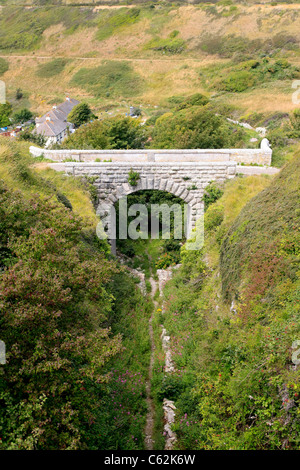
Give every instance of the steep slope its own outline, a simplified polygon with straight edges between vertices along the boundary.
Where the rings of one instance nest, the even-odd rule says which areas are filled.
[[[0,340],[6,344],[6,363],[0,365],[0,408],[1,450],[139,449],[144,448],[144,431],[147,409],[145,394],[145,382],[148,375],[150,348],[148,333],[148,320],[152,305],[142,294],[136,284],[136,279],[126,273],[110,255],[108,244],[97,238],[95,229],[97,220],[89,193],[89,184],[43,169],[36,170],[25,145],[0,145]]]
[[[299,277],[300,257],[299,248],[300,215],[299,211],[300,183],[300,160],[299,155],[271,181],[257,180],[257,192],[255,196],[255,178],[236,179],[228,184],[222,197],[208,208],[205,219],[206,231],[205,247],[202,252],[183,252],[183,264],[165,290],[166,309],[162,320],[170,333],[177,372],[168,383],[163,385],[178,408],[176,427],[180,448],[192,449],[295,449],[299,447],[299,396],[300,384],[297,366],[297,352],[293,347],[300,336],[299,311],[300,282]]]

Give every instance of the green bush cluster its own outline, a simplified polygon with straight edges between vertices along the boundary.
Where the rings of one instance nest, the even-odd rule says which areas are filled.
[[[79,87],[93,93],[96,97],[130,97],[139,95],[142,91],[143,81],[139,74],[135,71],[130,63],[123,61],[105,61],[103,64],[95,68],[82,68],[74,75],[70,83],[73,86]]]
[[[145,389],[149,366],[150,348],[148,332],[149,316],[153,306],[142,294],[133,279],[108,258],[107,244],[98,240],[94,228],[90,231],[86,223],[76,213],[63,186],[56,189],[53,173],[43,178],[28,167],[33,162],[18,151],[20,144],[14,144],[14,152],[10,149],[1,154],[0,165],[5,177],[10,166],[18,185],[18,191],[9,190],[2,180],[0,186],[0,210],[1,218],[0,249],[1,289],[3,293],[1,307],[1,339],[6,342],[7,364],[0,367],[0,424],[2,431],[1,446],[2,450],[77,449],[103,450],[110,449],[136,450],[144,448],[144,430],[147,411]],[[23,191],[28,182],[28,191]],[[74,190],[78,183],[74,181]]]
[[[284,80],[296,78],[300,76],[300,72],[299,68],[293,66],[285,59],[278,59],[274,61],[267,58],[260,60],[250,60],[245,62],[241,62],[240,64],[227,69],[224,74],[224,78],[215,80],[211,87],[220,90],[230,92],[242,92],[259,84],[274,80]]]
[[[5,102],[7,103],[0,104],[0,127],[5,127],[11,125],[10,117],[12,113],[12,106],[9,102]]]
[[[186,42],[182,39],[178,37],[179,31],[172,31],[167,38],[161,38],[155,37],[148,42],[144,47],[146,50],[149,49],[156,51],[162,52],[164,54],[180,54],[185,50],[186,46]]]
[[[140,177],[139,173],[134,171],[131,169],[128,176],[128,183],[132,186],[137,186],[138,182],[140,178]]]
[[[99,119],[85,125],[79,127],[76,132],[70,135],[62,144],[62,148],[95,149],[138,149],[143,147],[146,140],[146,134],[144,129],[139,120],[128,117],[121,116],[117,116],[112,118],[108,118],[103,120]]]
[[[202,199],[204,203],[204,207],[206,211],[207,210],[209,206],[219,199],[223,194],[223,190],[215,183],[214,182],[210,182],[208,186],[206,186],[204,194]]]
[[[149,146],[152,148],[187,148],[191,149],[196,148],[226,148],[240,146],[245,134],[241,128],[237,129],[235,133],[230,132],[231,126],[228,121],[211,110],[209,104],[205,106],[190,106],[182,110],[167,113],[156,119],[154,127],[149,129],[152,139]]]
[[[53,77],[62,73],[69,61],[68,59],[56,58],[56,59],[43,63],[38,66],[36,71],[36,75],[41,78],[49,78]]]

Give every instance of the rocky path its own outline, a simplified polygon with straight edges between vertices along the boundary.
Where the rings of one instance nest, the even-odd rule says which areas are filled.
[[[152,323],[153,319],[154,312],[157,307],[157,303],[154,299],[154,307],[153,311],[149,320],[149,333],[151,348],[151,353],[149,369],[149,374],[148,379],[146,383],[146,391],[148,408],[148,412],[146,420],[145,437],[145,446],[147,450],[153,450],[154,446],[153,435],[154,426],[155,408],[153,400],[151,396],[151,383],[153,367],[155,346]],[[153,299],[158,285],[156,281],[151,277],[150,280],[152,290],[151,291],[152,300]]]
[[[153,434],[155,414],[155,408],[153,400],[151,396],[151,383],[154,360],[155,346],[152,322],[153,322],[153,316],[158,306],[158,302],[154,300],[155,293],[158,288],[161,294],[165,282],[172,277],[172,272],[169,268],[168,270],[157,270],[158,281],[155,281],[152,277],[150,278],[151,288],[151,295],[153,300],[154,306],[153,312],[149,320],[149,332],[151,347],[151,354],[148,379],[146,383],[146,391],[148,408],[148,412],[146,420],[145,435],[145,446],[147,450],[153,450],[154,446]],[[163,399],[164,421],[165,450],[171,450],[176,442],[176,436],[171,427],[175,420],[175,412],[176,408],[173,401],[167,399]],[[163,349],[165,353],[165,373],[169,373],[175,370],[171,355],[170,343],[170,339],[164,327],[162,327],[161,337]]]

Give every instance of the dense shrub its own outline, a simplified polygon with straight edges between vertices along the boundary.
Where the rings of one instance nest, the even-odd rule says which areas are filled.
[[[5,104],[0,104],[0,127],[5,127],[10,125],[11,123],[10,118],[12,111],[12,106],[10,103],[6,102]]]
[[[298,67],[293,66],[285,59],[272,60],[268,58],[265,58],[261,60],[249,60],[241,62],[237,65],[233,65],[229,67],[222,67],[222,78],[219,78],[219,68],[212,67],[204,69],[201,69],[200,74],[207,83],[209,80],[209,87],[228,92],[241,92],[261,83],[276,80],[286,80],[299,77],[300,75],[300,71]]]
[[[38,77],[43,78],[49,78],[53,77],[62,73],[67,64],[68,64],[69,60],[67,59],[56,58],[54,60],[41,64],[37,67],[36,74]]]
[[[85,103],[80,103],[74,107],[71,112],[68,116],[68,121],[72,123],[77,127],[89,121],[93,118],[95,118],[89,106]]]
[[[154,128],[150,130],[152,140],[150,144],[152,148],[223,148],[227,148],[234,146],[242,140],[243,132],[241,129],[234,133],[229,131],[230,127],[228,122],[222,117],[217,115],[205,106],[193,106],[177,112],[164,114],[156,120]]]
[[[173,31],[166,39],[160,38],[154,38],[145,45],[145,49],[150,49],[161,52],[164,54],[178,54],[183,52],[186,46],[186,44],[184,40],[178,37],[179,31]]]
[[[115,97],[127,97],[136,96],[140,94],[142,90],[143,81],[139,74],[135,72],[132,66],[129,62],[119,61],[107,61],[98,67],[94,68],[81,68],[73,77],[70,84],[73,86],[79,87],[91,92],[98,97],[104,97],[108,96]]]
[[[13,114],[12,118],[15,123],[23,123],[33,118],[33,114],[29,109],[25,108],[24,108],[19,111],[18,111]]]
[[[1,234],[0,264],[4,270],[0,279],[2,296],[1,311],[1,339],[6,343],[7,355],[6,375],[1,375],[0,391],[1,403],[0,419],[2,431],[2,446],[6,449],[77,449],[86,447],[84,427],[87,419],[97,419],[93,403],[100,391],[98,384],[106,381],[103,364],[120,350],[120,337],[111,335],[105,323],[111,308],[110,295],[106,286],[115,268],[100,251],[96,251],[83,242],[81,220],[61,204],[43,200],[37,196],[27,201],[21,194],[8,191],[2,183],[0,190]],[[39,427],[40,433],[34,432]]]
[[[202,199],[204,203],[205,210],[207,210],[209,206],[221,197],[223,193],[223,190],[219,187],[218,187],[216,183],[212,182],[207,186],[206,186],[204,194]]]
[[[96,120],[79,128],[76,132],[72,134],[66,139],[64,141],[62,145],[63,148],[93,149],[135,149],[142,148],[145,142],[146,138],[145,130],[141,125],[139,120],[121,116],[116,116],[116,117],[103,120]]]

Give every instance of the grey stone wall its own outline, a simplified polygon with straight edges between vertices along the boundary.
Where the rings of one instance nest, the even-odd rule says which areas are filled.
[[[33,156],[37,157],[41,155],[56,162],[63,162],[69,160],[81,162],[107,161],[118,162],[169,162],[204,162],[234,162],[247,164],[270,165],[272,156],[272,150],[268,147],[257,149],[197,149],[193,150],[189,149],[179,150],[175,149],[167,150],[54,150],[40,149],[31,145],[30,151]]]
[[[195,225],[197,219],[203,214],[203,206],[202,199],[205,188],[211,181],[223,182],[227,179],[236,176],[236,162],[211,162],[207,163],[191,162],[165,163],[148,162],[131,163],[127,162],[109,163],[95,163],[87,162],[83,163],[68,162],[61,164],[51,164],[50,167],[76,177],[81,176],[95,177],[94,185],[98,188],[99,202],[97,213],[101,218],[105,218],[117,200],[136,191],[147,189],[154,189],[169,192],[183,199],[188,206],[188,236]],[[130,170],[137,172],[140,177],[136,186],[131,186],[128,182],[128,177]]]

